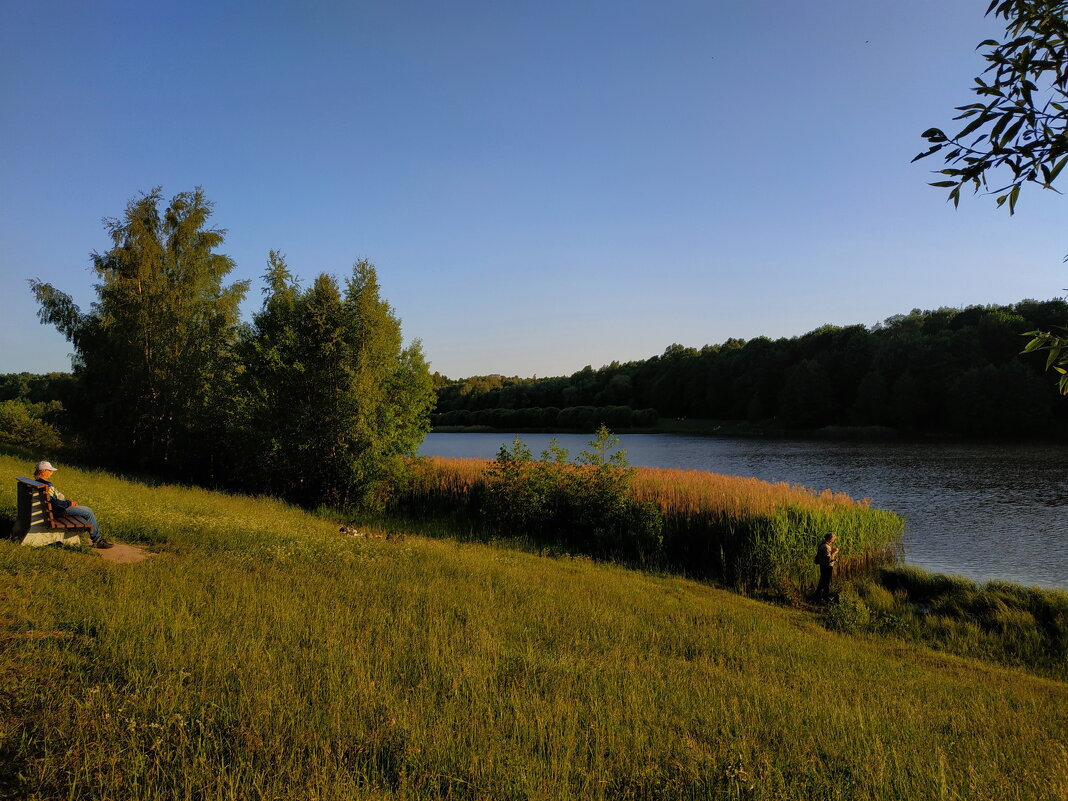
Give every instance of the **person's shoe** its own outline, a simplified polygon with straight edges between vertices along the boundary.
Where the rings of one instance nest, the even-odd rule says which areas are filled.
[[[105,539],[101,538],[94,543],[92,547],[99,549],[107,549],[113,547],[113,544],[109,541]]]

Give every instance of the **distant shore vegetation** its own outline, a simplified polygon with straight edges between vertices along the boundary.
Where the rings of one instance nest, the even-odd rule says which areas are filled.
[[[906,435],[948,435],[960,437],[1068,437],[1068,408],[1046,372],[1044,354],[1022,354],[1031,331],[1063,325],[1068,318],[1068,302],[1026,300],[1013,304],[911,311],[872,326],[824,326],[796,338],[733,340],[698,348],[672,344],[659,356],[595,368],[588,366],[567,377],[529,378],[488,375],[454,380],[435,373],[437,404],[430,421],[436,427],[480,426],[498,430],[593,430],[603,423],[616,430],[684,427],[687,420],[704,420],[703,432],[796,432],[861,430]]]

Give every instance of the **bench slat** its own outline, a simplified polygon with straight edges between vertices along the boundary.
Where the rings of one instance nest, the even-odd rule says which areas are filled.
[[[91,526],[86,519],[76,516],[61,516],[52,520],[51,525],[52,528],[73,529],[91,529]]]

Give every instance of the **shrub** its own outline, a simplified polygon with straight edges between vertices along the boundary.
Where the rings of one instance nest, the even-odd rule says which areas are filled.
[[[871,622],[871,613],[869,608],[850,586],[841,591],[836,599],[829,604],[825,614],[825,624],[832,630],[850,633],[856,633],[867,629]]]
[[[398,493],[392,510],[404,515],[461,525],[465,537],[481,524],[493,530],[600,555],[614,554],[644,561],[654,552],[663,565],[698,578],[721,580],[736,587],[794,597],[812,586],[815,576],[811,557],[820,538],[828,529],[837,532],[844,554],[839,563],[841,576],[862,574],[896,559],[900,553],[901,517],[836,492],[817,492],[798,486],[704,472],[625,467],[621,472],[594,464],[545,467],[519,443],[496,461],[428,458],[412,461],[412,481]],[[567,462],[566,451],[552,448],[541,456],[544,462]],[[614,455],[597,445],[595,454],[600,461],[610,463]],[[623,501],[628,512],[612,519],[612,503]],[[577,529],[568,527],[575,519],[582,523]]]
[[[30,403],[20,400],[8,400],[0,402],[0,445],[29,450],[51,450],[60,446],[61,440],[58,430],[45,420],[46,415],[53,414],[60,408],[58,402],[44,403]]]
[[[522,532],[540,544],[561,546],[573,552],[648,564],[659,559],[662,546],[663,518],[653,504],[636,501],[628,488],[634,471],[626,465],[624,452],[609,453],[619,443],[603,425],[589,450],[579,455],[579,464],[569,464],[567,451],[552,441],[538,462],[518,436],[512,447],[503,446],[487,475],[483,512],[492,527],[503,532]]]

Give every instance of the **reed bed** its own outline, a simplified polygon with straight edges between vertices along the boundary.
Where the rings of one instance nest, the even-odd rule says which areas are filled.
[[[869,499],[858,500],[830,490],[819,492],[792,483],[769,483],[757,479],[694,471],[648,468],[638,468],[631,485],[637,500],[654,502],[665,515],[665,551],[669,562],[694,575],[722,577],[733,584],[757,588],[806,586],[812,579],[814,550],[825,532],[836,532],[840,549],[839,573],[852,574],[895,561],[900,555],[904,521],[895,513],[871,508]]]
[[[847,575],[894,563],[900,557],[904,520],[893,512],[871,508],[870,502],[827,490],[818,492],[800,486],[704,472],[637,467],[631,471],[630,490],[636,502],[653,504],[663,515],[663,543],[655,558],[661,566],[695,577],[719,579],[741,589],[796,591],[805,589],[814,581],[813,556],[818,542],[827,531],[836,532],[841,550],[840,573]],[[478,526],[488,483],[492,480],[490,460],[433,458],[414,460],[411,481],[394,507],[405,514],[426,518],[438,516]]]

